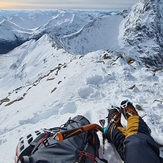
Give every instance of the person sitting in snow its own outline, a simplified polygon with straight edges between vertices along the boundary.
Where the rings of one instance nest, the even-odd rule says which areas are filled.
[[[127,100],[121,102],[121,104],[120,108],[118,107],[109,110],[108,117],[108,126],[104,128],[104,132],[105,136],[109,143],[112,143],[113,145],[116,149],[124,163],[161,163],[163,160],[159,156],[159,148],[158,148],[156,143],[150,134],[150,130],[146,123],[143,120],[138,114],[138,113],[132,103]],[[127,121],[127,127],[126,129],[122,126],[121,121],[121,112]]]

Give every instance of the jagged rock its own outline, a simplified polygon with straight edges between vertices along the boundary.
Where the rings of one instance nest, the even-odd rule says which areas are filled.
[[[135,57],[140,58],[143,63],[148,66],[163,67],[163,30],[162,26],[163,24],[163,1],[157,0],[142,0],[133,6],[131,11],[122,23],[121,28],[121,32],[119,38],[121,48],[129,49],[127,55],[129,55]]]
[[[131,89],[135,88],[135,85],[132,86],[128,88]]]
[[[5,105],[6,106],[8,106],[14,103],[24,99],[24,97],[21,97],[17,99],[10,102]]]
[[[103,59],[111,59],[111,57],[112,56],[108,55],[108,53],[105,53],[103,56]]]
[[[7,97],[1,100],[0,101],[0,105],[5,102],[9,102],[11,100]]]
[[[130,57],[126,57],[126,62],[129,64],[131,64],[135,62],[135,59],[134,59]]]
[[[58,88],[56,87],[50,92],[52,93]]]

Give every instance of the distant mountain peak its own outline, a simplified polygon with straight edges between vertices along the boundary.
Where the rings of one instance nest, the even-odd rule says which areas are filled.
[[[45,15],[41,12],[36,14],[34,18],[28,13],[24,14],[22,18],[18,13],[14,19],[14,16],[7,18],[0,22],[0,32],[2,33],[0,39],[0,53],[7,52],[18,46],[26,41],[33,39],[37,40],[45,34],[47,34],[56,42],[58,47],[62,48],[68,52],[72,54],[78,55],[84,55],[92,51],[110,49],[117,51],[121,51],[128,56],[135,58],[140,58],[143,63],[148,66],[163,66],[163,56],[160,54],[163,54],[163,2],[159,0],[141,0],[126,12],[126,10],[114,15],[109,12],[93,12],[68,10],[50,11]],[[22,28],[30,22],[31,24],[26,28]],[[8,32],[3,30],[9,28]],[[30,29],[29,30],[29,26],[34,28]],[[41,23],[39,23],[41,19]],[[12,47],[8,46],[12,45]]]
[[[158,65],[162,66],[163,60],[163,55],[161,55],[163,52],[163,2],[158,0],[141,0],[136,4],[132,7],[131,11],[127,17],[125,18],[121,24],[119,39],[121,48],[125,48],[124,49],[128,48],[129,49],[128,53],[134,56],[136,56],[140,57],[143,62],[145,62],[145,64],[153,66],[154,65]]]

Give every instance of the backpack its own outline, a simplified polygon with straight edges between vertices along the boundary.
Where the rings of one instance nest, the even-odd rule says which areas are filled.
[[[71,133],[70,132],[69,137],[63,140],[62,141],[58,140],[57,133],[61,133],[66,131],[70,131],[83,126],[90,124],[89,120],[84,117],[84,116],[79,115],[69,120],[66,123],[59,127],[55,127],[53,128],[40,130],[30,134],[25,137],[20,138],[16,149],[15,162],[16,163],[94,163],[97,161],[94,159],[98,158],[99,152],[100,142],[97,134],[97,130],[91,130],[84,132],[83,132],[76,134],[71,135]],[[102,159],[100,159],[104,162],[108,162],[106,160]]]

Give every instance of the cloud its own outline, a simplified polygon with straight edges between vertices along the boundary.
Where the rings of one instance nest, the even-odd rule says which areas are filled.
[[[74,8],[85,9],[83,8],[90,9],[88,8],[93,9],[93,8],[100,9],[124,9],[130,7],[138,1],[138,0],[100,0],[54,0],[32,0],[12,0],[9,2],[7,2],[3,0],[1,0],[0,5],[1,7],[3,2],[3,6],[9,6],[13,8],[17,8],[21,9],[30,8],[42,9],[44,8],[49,9],[66,8],[70,8],[72,9]]]

